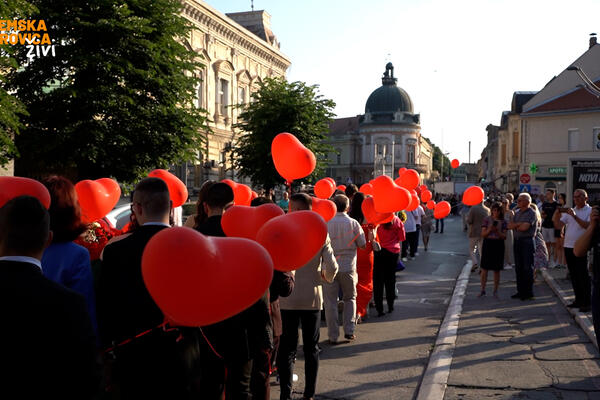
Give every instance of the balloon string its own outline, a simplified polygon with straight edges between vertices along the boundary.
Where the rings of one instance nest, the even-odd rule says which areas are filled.
[[[200,327],[198,328],[204,339],[214,354],[220,359],[224,361],[224,359],[215,349],[203,331]],[[228,373],[226,363],[225,365],[225,361],[223,364],[224,368],[224,381],[225,383],[223,393],[223,395],[226,399],[226,387],[227,377]]]
[[[166,321],[162,322],[162,323],[155,327],[142,332],[131,338],[129,338],[111,347],[107,348],[104,352],[105,354],[113,351],[117,348],[129,343],[136,339],[137,339],[157,329],[166,327],[167,323]],[[169,328],[171,329],[165,331],[167,331],[176,330],[178,328]],[[179,340],[180,338],[176,339]]]

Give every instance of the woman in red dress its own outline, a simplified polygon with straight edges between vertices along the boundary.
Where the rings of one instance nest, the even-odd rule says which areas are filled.
[[[361,320],[367,318],[367,309],[373,293],[373,265],[374,261],[373,242],[375,235],[375,226],[368,224],[362,212],[361,205],[366,196],[362,193],[358,192],[353,197],[350,210],[349,215],[360,223],[364,232],[367,243],[365,249],[357,249],[357,268],[358,280],[356,288],[357,292],[356,304],[357,310],[357,323],[360,323]]]

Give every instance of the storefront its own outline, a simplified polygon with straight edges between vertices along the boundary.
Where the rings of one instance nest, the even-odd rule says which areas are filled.
[[[582,189],[586,191],[588,195],[588,203],[591,205],[600,205],[600,159],[595,159],[571,158],[569,164],[569,187],[570,189],[568,195],[569,203],[572,199],[572,192],[577,189]]]

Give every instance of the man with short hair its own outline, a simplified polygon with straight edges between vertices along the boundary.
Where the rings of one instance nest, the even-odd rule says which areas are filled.
[[[357,185],[350,183],[345,189],[345,194],[351,202],[353,198],[353,197],[359,190],[357,186]]]
[[[582,312],[589,312],[591,303],[591,283],[587,267],[587,253],[579,257],[574,254],[575,243],[588,227],[592,209],[587,203],[587,192],[581,188],[574,191],[573,198],[575,204],[575,208],[562,209],[557,208],[553,216],[553,222],[556,229],[561,229],[565,226],[564,249],[565,257],[575,296],[575,301],[567,306],[571,308],[578,308]]]
[[[514,230],[514,242],[515,270],[517,285],[517,292],[510,297],[524,300],[533,299],[533,275],[534,245],[533,240],[537,227],[537,217],[535,212],[530,208],[531,198],[528,193],[521,193],[517,199],[518,209],[516,209],[514,218],[508,225],[508,229]]]
[[[96,358],[96,342],[85,300],[81,295],[42,276],[41,258],[44,250],[52,240],[52,233],[49,229],[49,214],[35,197],[21,196],[8,201],[0,210],[0,312],[4,321],[0,336],[3,345],[2,358],[5,367],[0,378],[5,395],[26,399],[41,398],[70,399],[91,399],[96,393],[100,376]]]
[[[542,233],[549,255],[549,266],[552,267],[556,264],[557,260],[558,249],[557,248],[558,244],[556,232],[552,218],[558,206],[558,204],[555,198],[555,191],[552,189],[547,189],[545,200],[540,210],[543,219],[542,224]]]
[[[471,271],[474,272],[480,264],[481,258],[483,238],[481,236],[483,220],[491,214],[489,208],[484,205],[484,201],[471,207],[467,215],[466,220],[469,230],[468,234],[469,240],[469,251],[472,262],[472,267]]]
[[[180,349],[178,342],[180,333],[177,329],[167,330],[163,329],[164,315],[152,298],[144,283],[141,268],[141,260],[146,245],[155,234],[169,227],[169,218],[172,205],[166,183],[159,178],[145,178],[136,185],[131,206],[132,211],[139,225],[130,236],[107,245],[104,250],[97,294],[98,322],[101,338],[113,367],[110,378],[111,386],[119,392],[122,398],[154,398],[158,397],[183,398],[188,394],[185,367],[179,355]]]
[[[290,297],[280,298],[280,303],[283,332],[281,336],[277,363],[280,380],[280,400],[290,400],[292,395],[292,379],[298,341],[298,328],[301,327],[302,331],[305,372],[305,383],[303,399],[310,400],[314,399],[316,388],[319,360],[319,350],[318,346],[320,335],[321,308],[323,303],[322,284],[325,282],[332,283],[338,270],[338,265],[335,259],[329,236],[327,236],[325,243],[319,252],[305,265],[295,271],[295,285]],[[312,199],[305,193],[295,193],[290,200],[290,212],[312,209]]]
[[[333,200],[336,206],[337,213],[328,223],[328,230],[335,256],[338,261],[339,271],[332,283],[323,284],[325,313],[327,322],[329,341],[337,344],[339,334],[338,315],[338,295],[341,287],[343,297],[344,306],[343,317],[343,326],[346,340],[355,340],[354,334],[356,311],[356,291],[357,277],[356,266],[357,248],[365,249],[366,245],[365,236],[359,223],[345,214],[349,207],[349,198],[342,194],[335,196]]]
[[[281,208],[287,213],[288,212],[289,204],[289,195],[287,191],[284,191],[282,197],[282,199],[277,202],[277,205]]]

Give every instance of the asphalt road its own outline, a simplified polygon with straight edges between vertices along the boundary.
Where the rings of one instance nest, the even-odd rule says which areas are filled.
[[[322,321],[321,334],[321,356],[316,399],[411,399],[415,397],[440,326],[454,289],[456,279],[467,259],[468,242],[462,230],[460,217],[448,217],[446,221],[444,234],[432,233],[428,252],[424,251],[421,242],[416,260],[408,261],[406,270],[397,274],[398,297],[394,312],[378,318],[374,309],[369,309],[370,317],[357,327],[355,341],[332,346],[327,343],[326,324]],[[294,386],[294,400],[302,397],[304,381],[304,367],[301,342],[294,372],[300,377]],[[279,388],[273,376],[271,390],[271,399],[279,399]]]

